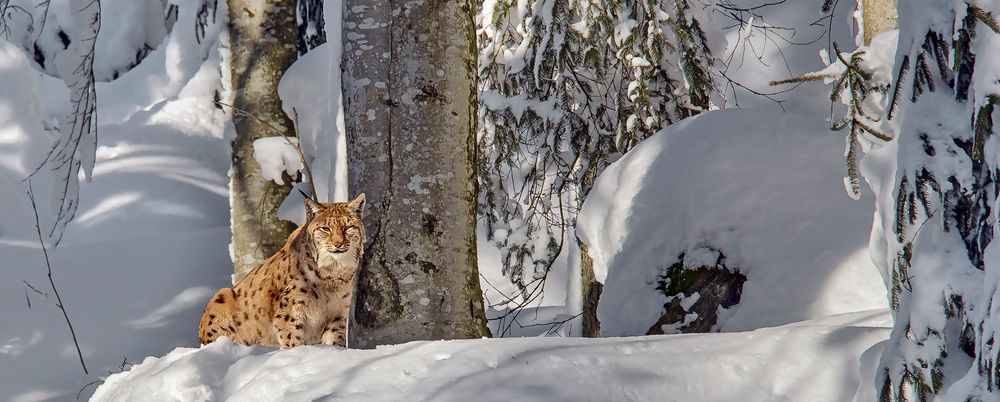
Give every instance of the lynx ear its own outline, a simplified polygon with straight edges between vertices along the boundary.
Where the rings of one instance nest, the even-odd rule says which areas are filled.
[[[323,205],[309,198],[305,198],[305,208],[306,212],[307,220],[311,220],[323,210]]]
[[[360,217],[362,217],[364,212],[366,202],[365,201],[365,195],[366,194],[362,193],[353,200],[348,203],[348,206]]]

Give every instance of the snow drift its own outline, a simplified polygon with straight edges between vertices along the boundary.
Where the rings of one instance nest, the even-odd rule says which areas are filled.
[[[705,113],[669,127],[640,144],[600,175],[580,214],[577,235],[589,246],[597,279],[605,284],[598,310],[604,336],[643,335],[659,317],[668,298],[655,288],[659,275],[683,253],[690,255],[705,246],[722,251],[728,266],[747,276],[740,304],[719,316],[722,331],[742,331],[853,311],[886,307],[884,284],[866,251],[873,210],[869,199],[854,203],[843,190],[843,135],[831,132],[822,120],[774,111],[730,109]]]
[[[149,357],[128,372],[113,375],[95,392],[92,402],[159,401],[404,401],[423,400],[446,401],[613,401],[617,400],[768,401],[848,401],[857,395],[860,400],[874,400],[871,380],[879,347],[876,343],[887,337],[888,313],[883,309],[743,333],[596,339],[573,338],[514,338],[485,340],[418,342],[380,347],[374,350],[355,350],[326,346],[307,346],[286,350],[236,345],[224,339],[200,348],[179,348],[160,358]]]

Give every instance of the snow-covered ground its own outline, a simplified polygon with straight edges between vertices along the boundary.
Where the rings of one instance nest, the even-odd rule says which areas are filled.
[[[874,400],[872,376],[880,347],[878,343],[888,335],[888,314],[881,309],[741,333],[587,339],[577,338],[516,338],[457,341],[415,342],[369,350],[349,350],[326,346],[311,346],[282,351],[261,347],[242,347],[225,340],[200,348],[179,348],[161,358],[149,357],[127,374],[115,374],[96,392],[92,401],[415,401],[626,401],[850,401],[857,393],[860,400]]]
[[[594,199],[614,195],[602,229],[612,238],[629,221],[633,230],[617,240],[602,240],[598,260],[615,275],[628,279],[630,271],[617,265],[629,260],[620,250],[654,250],[669,260],[690,236],[667,236],[650,228],[681,227],[681,234],[729,218],[721,233],[734,264],[749,274],[743,301],[723,330],[761,329],[752,332],[604,339],[544,338],[413,343],[370,350],[346,350],[317,346],[285,351],[220,343],[198,349],[194,335],[200,311],[213,288],[226,285],[231,268],[225,252],[228,239],[224,165],[211,156],[224,156],[223,140],[189,135],[160,126],[131,141],[109,132],[101,154],[95,182],[84,186],[82,214],[54,255],[56,274],[76,324],[93,376],[81,374],[59,312],[32,293],[32,310],[26,308],[22,282],[3,282],[4,314],[27,325],[0,329],[4,369],[18,367],[18,375],[0,377],[0,386],[15,401],[66,399],[86,384],[118,370],[123,358],[138,364],[128,374],[115,376],[102,386],[98,400],[324,400],[467,400],[473,396],[488,400],[618,400],[849,400],[858,390],[871,396],[873,364],[890,325],[880,278],[865,255],[871,205],[849,199],[839,179],[843,165],[828,149],[843,143],[820,122],[770,111],[722,111],[707,114],[657,135],[609,170]],[[608,296],[600,311],[609,328],[622,320],[644,330],[639,310],[614,312],[632,305],[655,308],[656,304],[635,302],[657,295],[635,275],[631,282],[609,283]],[[41,252],[31,239],[1,243],[0,254],[17,268],[14,274],[36,285],[45,283]],[[621,174],[643,161],[656,166],[677,159],[670,145],[683,146],[691,160],[703,161],[689,169],[650,169],[660,180]],[[676,198],[661,181],[673,179],[686,176]],[[744,129],[737,135],[712,131],[739,122]],[[159,161],[164,169],[145,169],[141,162]],[[480,254],[485,270],[494,265],[486,251]],[[188,145],[202,149],[205,157],[191,157]],[[632,261],[641,261],[657,254],[632,253]],[[685,209],[668,201],[686,199]],[[743,202],[712,204],[741,197]]]

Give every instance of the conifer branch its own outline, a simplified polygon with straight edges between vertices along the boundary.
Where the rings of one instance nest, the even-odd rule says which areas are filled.
[[[995,33],[1000,34],[1000,24],[998,24],[992,13],[969,3],[968,7],[971,12],[981,21],[985,24]]]
[[[857,148],[861,133],[867,133],[881,141],[891,141],[893,137],[876,128],[864,120],[876,122],[880,120],[874,113],[865,109],[864,102],[870,93],[883,93],[887,90],[885,86],[872,83],[873,74],[865,70],[862,64],[866,52],[862,50],[852,53],[848,59],[838,46],[834,41],[833,46],[837,61],[845,67],[839,76],[831,73],[813,73],[791,79],[771,82],[771,85],[776,85],[829,79],[833,79],[830,95],[831,102],[842,99],[846,90],[848,109],[846,115],[831,125],[831,130],[836,131],[849,128],[846,140],[845,160],[847,171],[847,189],[852,197],[860,196],[860,175],[858,165]]]
[[[899,104],[899,98],[902,92],[903,85],[902,87],[903,80],[907,73],[910,67],[909,60],[909,55],[904,55],[898,71],[896,79],[894,82],[895,87],[892,95],[890,99],[887,114],[887,118],[891,120],[894,116]]]
[[[777,86],[787,84],[794,84],[806,82],[816,81],[820,81],[836,77],[837,76],[833,74],[815,73],[809,73],[802,76],[779,80],[774,80],[769,82],[769,86]]]

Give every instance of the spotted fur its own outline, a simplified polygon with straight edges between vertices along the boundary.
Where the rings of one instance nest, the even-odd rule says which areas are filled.
[[[223,288],[208,301],[199,326],[199,339],[202,344],[207,344],[222,336],[228,336],[234,342],[247,345],[257,344],[285,348],[308,344],[346,345],[347,326],[357,269],[363,254],[365,233],[361,217],[364,209],[365,197],[363,193],[353,201],[346,203],[320,203],[306,199],[307,222],[292,233],[284,247],[253,270],[233,288]]]

